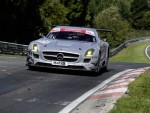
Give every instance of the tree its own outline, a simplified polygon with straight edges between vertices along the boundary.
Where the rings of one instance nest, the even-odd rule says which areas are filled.
[[[145,20],[144,16],[147,11],[149,11],[148,0],[133,0],[133,2],[131,4],[131,8],[132,18],[132,22],[131,23],[134,28],[139,29],[144,29],[148,26],[142,26],[145,25],[145,23],[148,23],[145,21],[149,21],[149,19]]]
[[[19,29],[18,30],[19,37],[18,38],[18,43],[23,43],[27,44],[31,41],[37,38],[39,35],[40,28],[43,26],[42,23],[42,21],[40,17],[39,8],[42,3],[43,5],[44,0],[27,0],[26,7],[25,11],[24,11],[18,15],[17,15],[19,19],[18,22]],[[19,8],[18,10],[20,10]]]
[[[131,2],[129,1],[124,2],[126,1],[119,1],[117,7],[118,5],[119,11],[120,13],[123,18],[129,21],[130,21],[131,15],[130,9],[131,7]]]
[[[25,7],[23,4],[24,1],[18,0],[19,1],[7,0],[1,0],[0,3],[0,15],[1,13],[0,18],[0,36],[2,41],[11,41],[9,42],[17,40],[17,35],[18,37],[17,33],[18,31],[17,27],[18,29],[18,14],[23,11],[24,11]],[[21,5],[21,10],[17,10],[20,8]]]
[[[140,26],[140,28],[145,29],[150,29],[150,11],[145,11],[147,12],[143,13],[145,15],[141,16],[143,17],[137,20],[136,19],[136,23],[133,25],[138,26]]]
[[[38,10],[40,5],[42,4],[43,0],[23,0],[1,0],[0,3],[0,14],[1,12],[0,18],[1,22],[0,20],[1,27],[0,25],[0,37],[4,37],[5,38],[1,39],[2,41],[15,42],[20,43],[27,44],[32,40],[36,38],[33,38],[38,36],[38,31],[39,29],[42,25],[41,20],[39,14],[39,10]]]
[[[97,28],[108,28],[112,30],[113,32],[113,39],[109,37],[108,38],[108,42],[109,42],[111,47],[115,47],[119,45],[121,43],[125,41],[125,36],[128,32],[130,30],[130,26],[128,22],[122,18],[119,12],[118,7],[112,7],[108,8],[99,13],[98,14],[95,18],[94,21]]]
[[[89,2],[89,0],[61,0],[61,2],[67,9],[68,7],[68,11],[67,16],[66,16],[70,23],[68,24],[75,26],[85,26],[87,22],[86,19],[87,13],[87,9]]]
[[[118,2],[118,0],[88,0],[90,1],[88,7],[88,14],[89,20],[88,18],[89,22],[89,25],[92,27],[96,26],[94,24],[94,19],[97,14],[106,9],[112,6],[112,5],[116,5]]]
[[[49,30],[50,30],[52,24],[53,25],[60,25],[67,24],[68,22],[68,21],[66,17],[67,12],[68,12],[67,8],[66,8],[61,4],[59,0],[46,0],[40,7],[40,15],[43,23],[43,27],[46,31]]]

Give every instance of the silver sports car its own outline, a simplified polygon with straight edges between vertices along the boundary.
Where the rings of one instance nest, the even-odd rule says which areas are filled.
[[[102,69],[106,70],[107,68],[109,57],[109,44],[101,39],[101,38],[98,34],[98,33],[97,29],[91,28],[78,27],[64,26],[57,26],[52,29],[47,35],[37,40],[31,42],[28,47],[27,61],[27,65],[29,68],[38,67],[60,68],[62,69],[83,70],[97,72],[97,73]]]

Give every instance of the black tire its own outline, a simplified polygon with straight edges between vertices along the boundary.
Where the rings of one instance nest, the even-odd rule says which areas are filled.
[[[28,66],[28,69],[31,70],[35,70],[35,67],[33,66]]]
[[[102,69],[103,72],[107,72],[108,70],[108,62]]]
[[[95,72],[97,74],[99,74],[101,69],[100,66],[100,58],[101,58],[99,53],[99,56],[97,64],[97,68]]]
[[[108,49],[108,54],[106,64],[102,69],[103,73],[104,72],[108,71],[108,67],[109,55],[109,51]]]

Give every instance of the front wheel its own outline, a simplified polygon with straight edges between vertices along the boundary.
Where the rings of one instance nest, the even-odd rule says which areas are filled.
[[[104,72],[108,71],[108,65],[109,57],[107,57],[106,64],[105,65],[102,69],[103,73]]]
[[[108,71],[108,62],[102,69],[103,73],[104,72]]]
[[[33,66],[28,66],[28,69],[31,70],[35,70],[35,67]]]
[[[101,68],[100,63],[100,55],[97,62],[97,70],[96,68],[95,73],[99,74],[100,72],[100,68],[101,70],[100,66]]]

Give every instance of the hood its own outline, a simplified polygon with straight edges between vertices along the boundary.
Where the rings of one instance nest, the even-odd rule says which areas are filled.
[[[41,39],[36,41],[41,44],[40,45],[41,49],[47,51],[47,50],[62,51],[79,52],[83,51],[84,52],[88,49],[93,48],[96,43],[94,42],[90,42],[78,41],[72,40],[74,41],[70,40],[65,40],[49,39]]]

